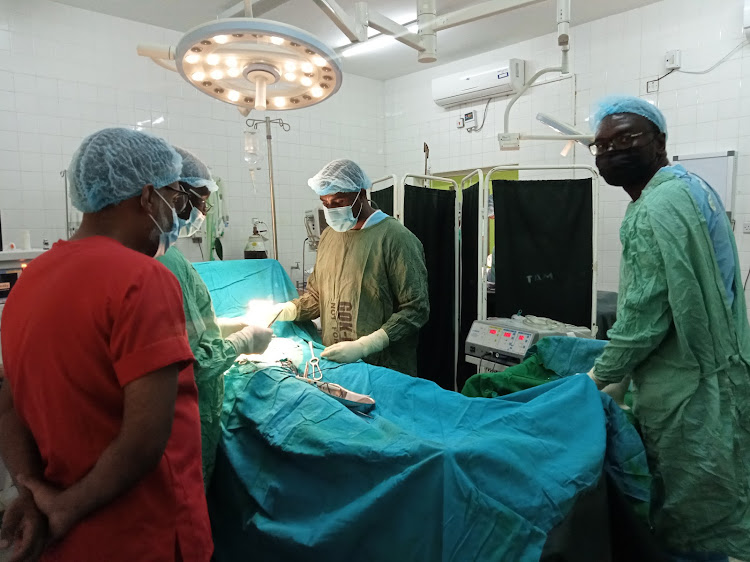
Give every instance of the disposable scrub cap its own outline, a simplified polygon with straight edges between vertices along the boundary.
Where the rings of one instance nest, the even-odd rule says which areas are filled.
[[[179,180],[182,160],[178,153],[164,140],[144,133],[124,128],[107,128],[88,136],[74,154],[68,169],[68,176],[72,205],[83,213],[93,213],[139,195],[146,184],[160,188]]]
[[[592,118],[592,128],[596,132],[604,118],[610,115],[626,113],[637,114],[647,119],[657,126],[660,132],[667,134],[667,127],[665,118],[661,111],[653,104],[640,98],[631,96],[614,96],[605,98],[598,103],[598,107]]]
[[[174,146],[174,148],[182,158],[182,170],[179,180],[186,183],[196,188],[205,187],[212,193],[218,190],[218,186],[213,179],[208,167],[192,153],[180,147]]]
[[[328,164],[313,177],[308,180],[308,185],[320,196],[344,192],[357,192],[363,189],[368,189],[372,186],[369,178],[359,165],[350,160],[344,159],[339,159],[333,161]]]

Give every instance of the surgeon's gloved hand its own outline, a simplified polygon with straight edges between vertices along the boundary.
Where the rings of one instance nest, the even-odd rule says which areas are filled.
[[[354,341],[339,342],[328,347],[322,352],[321,357],[334,362],[343,363],[352,363],[385,349],[389,344],[389,338],[384,330],[381,329],[373,333],[362,337]]]
[[[592,368],[588,373],[588,375],[596,385],[598,390],[602,390],[606,387],[608,386],[607,383],[600,381],[597,377],[596,379],[594,368]]]
[[[268,348],[273,336],[273,331],[264,327],[250,325],[230,335],[225,339],[233,345],[238,355],[243,354],[258,354],[262,353]]]
[[[292,302],[286,302],[274,306],[270,314],[266,325],[268,325],[275,320],[276,321],[292,321],[296,320],[298,313],[296,305]]]
[[[217,323],[221,332],[222,338],[226,339],[230,335],[243,329],[248,326],[248,322],[240,317],[235,318],[217,318]]]

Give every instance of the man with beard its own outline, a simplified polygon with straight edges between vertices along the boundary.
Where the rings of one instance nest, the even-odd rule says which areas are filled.
[[[610,341],[589,374],[600,389],[632,375],[634,390],[634,412],[642,433],[653,477],[650,519],[656,535],[676,560],[727,560],[727,555],[750,560],[750,333],[736,247],[731,225],[721,201],[711,186],[679,165],[670,165],[666,150],[667,129],[664,117],[655,106],[639,98],[619,97],[603,101],[594,117],[595,141],[590,147],[600,173],[610,185],[621,186],[632,199],[621,227],[622,255],[617,320],[609,334]]]

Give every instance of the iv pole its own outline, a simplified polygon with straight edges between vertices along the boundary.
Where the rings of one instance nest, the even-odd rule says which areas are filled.
[[[247,126],[257,130],[259,124],[265,123],[267,144],[269,185],[270,191],[271,213],[271,217],[273,240],[273,258],[278,261],[278,244],[275,199],[274,178],[271,139],[272,141],[271,128],[271,124],[277,124],[286,132],[290,131],[291,126],[280,118],[271,120],[269,116],[264,119],[246,119]]]

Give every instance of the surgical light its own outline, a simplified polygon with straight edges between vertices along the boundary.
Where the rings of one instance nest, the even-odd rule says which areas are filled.
[[[303,30],[280,22],[249,17],[238,17],[211,21],[196,27],[186,33],[174,48],[139,44],[138,53],[151,58],[163,67],[175,70],[196,88],[207,95],[238,106],[241,111],[271,109],[295,109],[312,106],[334,95],[340,88],[343,78],[340,59],[335,51],[314,36]],[[300,69],[308,80],[300,81]],[[229,91],[238,92],[239,96],[229,95]]]
[[[565,123],[545,113],[538,113],[536,117],[537,120],[558,132],[565,135],[583,135],[584,133],[579,131],[572,126]]]
[[[575,128],[575,127],[544,113],[538,113],[536,117],[537,120],[563,135],[579,135],[587,138],[579,139],[575,140],[584,146],[588,146],[594,139],[593,135],[589,137],[587,134]]]
[[[308,87],[312,85],[312,79],[306,76],[300,80],[300,83],[304,86]]]

